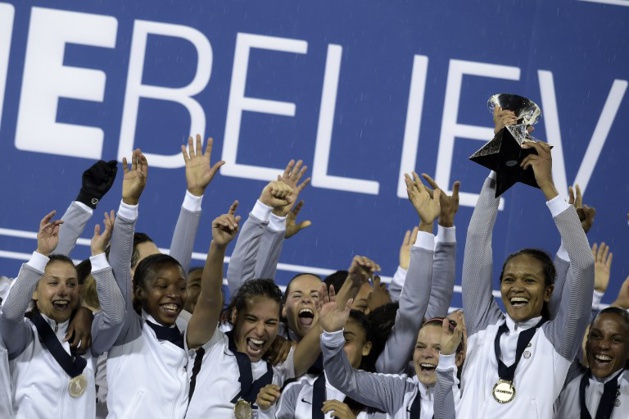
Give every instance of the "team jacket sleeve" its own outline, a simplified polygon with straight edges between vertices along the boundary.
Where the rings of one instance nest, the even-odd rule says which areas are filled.
[[[201,214],[201,204],[203,196],[199,197],[192,194],[187,190],[174,231],[170,247],[170,255],[176,259],[182,266],[186,274],[190,267],[195,240],[200,222]]]
[[[0,315],[0,331],[10,359],[14,358],[24,351],[28,345],[32,342],[34,335],[30,326],[25,320],[25,314],[32,300],[32,296],[48,262],[48,257],[34,251],[29,261],[23,265],[2,306],[2,311]]]
[[[268,226],[264,231],[261,240],[254,272],[254,278],[275,279],[277,267],[283,246],[286,229],[286,217],[280,217],[271,213]]]
[[[554,319],[556,317],[560,304],[564,286],[566,282],[570,263],[568,257],[565,247],[562,243],[555,257],[554,262],[556,273],[555,286],[548,305],[550,317],[550,319]]]
[[[568,254],[570,263],[565,284],[556,318],[542,326],[556,351],[567,360],[573,360],[581,344],[588,322],[591,310],[594,285],[594,259],[586,236],[581,224],[575,208],[564,201],[558,196],[547,203],[552,214]]]
[[[495,197],[495,175],[493,172],[485,181],[468,227],[464,256],[462,278],[462,288],[463,306],[467,331],[469,336],[499,321],[502,315],[492,294],[493,257],[492,250],[492,236],[498,210],[499,199]]]
[[[430,295],[433,271],[433,263],[434,235],[424,232],[419,232],[416,242],[411,249],[410,262],[407,277],[400,298],[400,304],[392,331],[388,338],[383,351],[379,356],[376,362],[376,370],[381,373],[394,374],[400,374],[404,372],[413,351],[419,329],[423,321]]]
[[[348,396],[362,404],[373,407],[386,412],[396,412],[402,407],[406,390],[406,376],[400,376],[377,374],[353,369],[343,350],[344,343],[343,330],[332,333],[324,332],[321,336],[321,345],[326,375],[330,384]]]
[[[125,317],[125,301],[113,275],[113,271],[107,261],[104,253],[90,257],[92,268],[92,275],[96,282],[97,292],[101,309],[94,317],[92,324],[92,343],[91,350],[93,355],[97,356],[109,350],[113,345],[118,336],[123,324]]]
[[[59,241],[54,253],[69,256],[81,234],[82,234],[87,223],[90,219],[93,213],[93,210],[87,206],[77,201],[73,201],[70,205],[61,219],[63,222],[60,227],[59,232]]]
[[[433,261],[433,275],[429,301],[425,317],[429,319],[436,317],[443,317],[447,316],[454,288],[456,267],[456,232],[455,227],[445,227],[439,226],[436,241],[435,255]]]
[[[455,362],[455,354],[450,355],[440,355],[439,363],[436,370],[437,380],[434,393],[434,419],[456,419],[456,414],[455,407],[460,398],[460,394],[458,386],[458,381],[456,377],[457,369]]]
[[[276,405],[276,410],[275,417],[278,419],[292,419],[295,417],[295,413],[298,401],[299,394],[304,384],[298,381],[299,382],[294,382],[284,387],[280,398]]]
[[[271,212],[271,208],[265,205],[258,200],[242,227],[237,239],[235,247],[231,256],[227,271],[227,277],[230,295],[234,296],[245,281],[255,278],[255,271],[261,239],[268,224]]]
[[[133,237],[138,214],[138,205],[128,205],[121,201],[119,209],[115,219],[113,232],[110,244],[110,250],[109,259],[113,272],[115,280],[124,299],[125,303],[125,317],[122,328],[118,337],[114,345],[120,345],[134,340],[141,332],[139,318],[133,307],[133,291],[131,273],[131,260],[133,248]]]
[[[401,294],[406,278],[407,270],[399,266],[398,267],[390,283],[388,288],[389,292],[392,302],[399,302]]]

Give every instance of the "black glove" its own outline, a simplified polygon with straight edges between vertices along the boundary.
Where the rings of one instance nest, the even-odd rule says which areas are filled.
[[[83,172],[82,180],[82,186],[76,200],[94,209],[99,201],[109,190],[113,184],[117,173],[117,161],[114,160],[107,162],[100,160]]]

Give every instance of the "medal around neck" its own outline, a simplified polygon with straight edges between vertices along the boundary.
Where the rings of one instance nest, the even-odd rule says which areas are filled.
[[[84,394],[87,388],[88,384],[87,378],[82,374],[72,378],[69,383],[68,388],[69,393],[73,398],[77,398]]]
[[[253,419],[253,412],[252,408],[251,403],[241,399],[237,401],[234,407],[234,413],[236,419]]]
[[[494,138],[473,154],[469,159],[496,172],[496,198],[514,184],[520,182],[534,187],[538,187],[533,171],[529,168],[525,170],[520,167],[522,160],[530,154],[536,154],[535,149],[525,149],[521,146],[527,142],[533,142],[537,140],[529,135],[528,128],[532,125],[537,123],[541,115],[541,111],[538,105],[526,98],[517,95],[501,93],[490,97],[487,104],[489,110],[492,114],[495,107],[499,106],[503,109],[513,111],[517,119],[517,124],[506,126],[497,133]]]
[[[515,398],[516,392],[512,382],[510,381],[500,379],[493,388],[492,393],[494,398],[497,402],[501,404],[505,404],[511,402]]]

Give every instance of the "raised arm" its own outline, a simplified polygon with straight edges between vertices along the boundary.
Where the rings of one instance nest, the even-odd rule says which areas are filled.
[[[258,263],[261,238],[268,224],[272,209],[289,204],[292,200],[292,189],[282,181],[273,181],[266,185],[249,216],[243,225],[228,265],[227,277],[230,295],[235,295],[242,284],[248,280],[256,278],[256,267]]]
[[[420,230],[417,236],[417,240],[411,250],[410,262],[406,280],[400,296],[400,305],[396,317],[394,326],[383,351],[378,358],[376,365],[377,371],[382,373],[401,374],[405,370],[414,348],[418,332],[425,316],[431,291],[433,271],[434,237],[432,230],[433,221],[439,216],[441,210],[440,197],[442,190],[436,189],[433,195],[423,185],[415,172],[412,178],[406,174],[407,193],[412,204],[417,212],[420,219]]]
[[[433,261],[433,276],[429,302],[425,317],[428,319],[436,317],[445,317],[448,312],[453,292],[455,280],[456,256],[456,232],[454,224],[454,219],[459,207],[459,197],[460,181],[455,181],[452,187],[452,196],[442,191],[440,197],[441,205],[438,224],[435,253]],[[440,189],[437,183],[428,175],[422,173],[422,176],[434,190]]]
[[[456,413],[455,408],[460,398],[460,393],[456,376],[457,372],[457,367],[455,361],[455,353],[462,339],[462,327],[458,323],[454,331],[450,326],[449,319],[444,319],[442,323],[442,332],[440,346],[439,362],[436,370],[437,380],[434,392],[434,419],[456,419]]]
[[[299,195],[309,182],[311,178],[306,178],[303,182],[299,183],[307,169],[301,160],[298,161],[290,160],[283,173],[283,174],[277,178],[292,189],[291,200],[284,205],[274,206],[270,218],[269,223],[262,237],[255,270],[255,278],[275,278],[277,266],[283,245],[284,239],[292,236],[302,229],[310,225],[310,221],[304,221],[300,223],[296,223],[296,217],[303,205],[303,200],[296,203]]]
[[[554,319],[557,314],[563,293],[563,289],[566,283],[570,262],[568,254],[562,241],[560,247],[557,252],[554,262],[556,273],[555,287],[549,302],[549,310],[550,318]],[[574,188],[569,186],[569,204],[574,206],[580,219],[583,230],[587,234],[593,224],[596,212],[595,208],[583,204],[582,193],[578,184]],[[597,288],[595,283],[595,288],[594,297],[597,297]],[[599,291],[599,300],[602,295]]]
[[[495,197],[495,173],[492,172],[485,181],[472,215],[468,228],[465,247],[462,276],[462,291],[465,320],[469,336],[485,328],[490,324],[494,324],[503,316],[492,294],[493,257],[492,252],[492,236],[498,210],[499,199]]]
[[[122,200],[114,224],[110,249],[109,259],[116,281],[124,299],[126,312],[125,320],[116,344],[121,344],[133,340],[140,331],[135,329],[130,336],[131,325],[136,324],[138,317],[133,307],[133,290],[131,274],[131,262],[134,230],[138,215],[138,206],[140,198],[146,184],[148,172],[148,164],[145,157],[138,148],[132,155],[131,169],[129,169],[126,157],[122,162],[124,174],[122,189]]]
[[[194,311],[188,325],[186,336],[188,348],[195,349],[202,346],[211,339],[218,324],[222,303],[221,289],[223,278],[223,262],[227,246],[237,234],[240,217],[235,215],[238,204],[236,200],[231,206],[227,214],[221,215],[212,222],[212,240],[202,275],[201,284],[201,291]]]
[[[211,165],[211,156],[213,145],[213,138],[208,138],[205,152],[203,152],[201,135],[196,134],[196,142],[189,136],[187,150],[185,145],[181,146],[182,154],[185,164],[185,170],[187,186],[187,190],[174,231],[170,247],[170,254],[182,265],[184,272],[188,272],[190,264],[201,215],[201,205],[205,191],[220,168],[225,162],[221,160]]]
[[[320,319],[324,332],[321,337],[321,349],[323,354],[324,366],[328,382],[347,396],[365,405],[374,407],[394,415],[403,404],[405,394],[407,390],[407,383],[404,376],[396,376],[375,374],[353,369],[343,349],[345,341],[343,334],[343,328],[349,315],[352,299],[342,308],[336,307]]]
[[[92,354],[97,356],[110,349],[118,336],[125,317],[125,301],[113,275],[113,271],[108,262],[105,255],[105,250],[111,238],[115,215],[113,210],[109,214],[105,213],[104,224],[105,228],[101,235],[100,225],[95,225],[91,246],[92,255],[90,259],[92,275],[96,282],[97,293],[101,310],[95,314],[92,324],[92,344],[91,348]]]
[[[537,154],[532,154],[526,157],[521,163],[524,168],[532,167],[537,182],[546,198],[548,206],[554,219],[569,257],[570,265],[559,308],[556,318],[543,326],[548,338],[558,353],[567,360],[573,360],[580,346],[589,318],[592,302],[592,296],[594,288],[594,258],[576,209],[561,199],[554,185],[552,177],[552,161],[550,147],[546,142],[531,142],[523,144],[523,148],[534,148]]]
[[[59,233],[59,243],[56,249],[56,253],[69,256],[77,241],[84,229],[98,203],[102,198],[110,189],[115,179],[117,171],[117,161],[111,161],[107,162],[100,160],[83,172],[82,179],[82,185],[78,195],[75,200],[70,205],[61,219],[65,222],[61,227]]]
[[[41,220],[37,236],[37,248],[27,263],[23,264],[17,277],[3,304],[0,316],[0,331],[10,359],[22,353],[33,340],[33,333],[31,328],[25,321],[25,315],[39,281],[44,274],[44,270],[49,260],[48,256],[54,251],[58,243],[60,226],[63,222],[59,220],[52,220],[56,212],[52,211]]]
[[[388,288],[391,299],[394,302],[398,302],[405,282],[410,262],[410,257],[411,249],[417,238],[419,227],[415,226],[412,231],[407,229],[403,241],[399,251],[399,265],[390,283]]]

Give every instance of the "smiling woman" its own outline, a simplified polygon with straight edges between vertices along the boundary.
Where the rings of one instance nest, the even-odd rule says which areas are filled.
[[[240,217],[235,215],[238,204],[236,200],[227,212],[212,222],[212,240],[201,279],[201,289],[195,309],[187,328],[187,343],[192,348],[197,348],[191,383],[191,394],[187,417],[233,417],[236,412],[251,412],[256,409],[255,402],[260,388],[269,384],[282,385],[285,380],[295,376],[294,349],[290,351],[287,360],[277,365],[272,365],[265,356],[278,334],[282,301],[282,293],[272,279],[249,279],[240,285],[228,308],[233,329],[225,334],[217,326],[221,309],[221,288],[223,277],[223,262],[227,246],[238,232]]]
[[[555,188],[552,176],[550,146],[542,142],[531,142],[522,147],[534,149],[535,153],[526,157],[522,163],[524,170],[532,170],[561,236],[562,246],[568,256],[569,268],[561,270],[561,278],[566,277],[558,310],[551,309],[556,270],[547,254],[536,249],[524,249],[509,256],[503,266],[500,281],[500,292],[507,313],[502,312],[493,298],[491,290],[493,264],[491,243],[499,202],[495,195],[497,181],[493,172],[485,182],[468,228],[462,283],[465,322],[469,336],[465,367],[462,378],[465,387],[457,411],[459,418],[547,418],[552,416],[553,404],[562,388],[570,366],[575,357],[587,324],[594,283],[594,260],[585,234],[575,208],[561,199]],[[539,380],[540,375],[548,371],[553,371],[553,380]],[[497,109],[496,120],[507,117]]]
[[[94,317],[92,328],[93,343],[88,354],[81,356],[71,347],[67,338],[68,326],[79,304],[80,294],[76,268],[71,259],[62,255],[50,255],[57,247],[60,221],[52,221],[54,211],[42,219],[37,237],[38,245],[30,260],[24,264],[3,305],[0,320],[0,333],[5,344],[10,361],[14,410],[9,417],[87,418],[95,416],[96,391],[92,355],[99,355],[110,348],[122,325],[124,309],[124,302],[104,253],[112,231],[113,215],[106,214],[104,233],[100,235],[100,226],[96,226],[92,243],[91,272],[96,282],[101,309]],[[26,312],[31,302],[35,304],[31,312]]]
[[[566,385],[555,404],[555,419],[572,417],[622,419],[629,417],[629,313],[623,309],[615,307],[608,307],[600,312],[592,322],[586,344],[586,353],[589,369],[582,366],[578,360],[573,363],[566,381]]]

